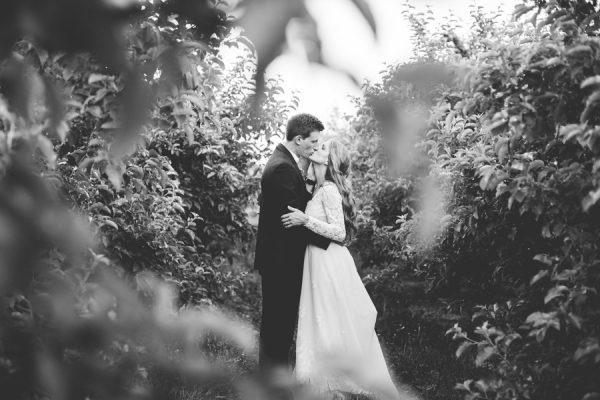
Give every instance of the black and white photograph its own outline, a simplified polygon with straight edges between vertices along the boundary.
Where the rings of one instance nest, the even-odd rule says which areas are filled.
[[[0,5],[0,400],[600,400],[600,6],[597,0],[1,0]]]

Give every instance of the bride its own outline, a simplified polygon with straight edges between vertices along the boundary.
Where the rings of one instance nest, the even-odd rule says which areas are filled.
[[[333,392],[337,391],[371,395],[379,399],[398,399],[400,396],[391,378],[374,328],[377,312],[358,274],[353,260],[347,248],[342,244],[348,237],[353,228],[354,206],[348,177],[350,164],[349,153],[342,144],[334,140],[328,140],[319,145],[318,150],[309,158],[312,162],[311,168],[316,180],[313,196],[307,205],[305,213],[290,207],[291,212],[281,217],[285,228],[301,225],[333,240],[327,250],[308,244],[305,254],[297,336],[295,374],[300,381],[308,383],[320,392]]]

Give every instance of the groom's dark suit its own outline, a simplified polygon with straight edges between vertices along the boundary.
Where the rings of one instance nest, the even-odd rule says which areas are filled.
[[[302,227],[284,228],[280,216],[289,212],[288,205],[303,211],[311,196],[307,191],[300,169],[288,149],[280,143],[275,150],[264,170],[261,181],[260,211],[255,258],[255,267],[260,271],[262,278],[262,317],[260,337],[260,350],[259,361],[261,368],[289,365],[294,332],[297,321],[302,278],[304,253],[309,242],[326,249],[331,241]]]

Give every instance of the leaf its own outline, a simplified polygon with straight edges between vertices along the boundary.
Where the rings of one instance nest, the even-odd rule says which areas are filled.
[[[100,225],[100,227],[108,226],[113,228],[116,230],[118,230],[119,229],[117,224],[114,221],[110,220],[104,220]]]
[[[103,115],[102,110],[99,106],[89,106],[91,107],[87,107],[87,112],[89,112],[93,116],[97,118],[102,118]]]
[[[525,4],[517,4],[514,9],[513,13],[513,17],[516,21],[517,20],[522,16],[533,10],[537,6],[535,5],[528,6]]]
[[[544,20],[539,23],[536,28],[539,31],[545,26],[551,23],[560,17],[564,15],[566,15],[567,11],[565,10],[560,10],[555,12],[550,15]]]
[[[181,97],[186,99],[193,103],[195,105],[201,110],[205,108],[206,104],[203,98],[197,94],[193,92],[189,92],[182,95]]]
[[[489,387],[489,386],[485,381],[480,379],[481,380],[479,380],[475,382],[475,387],[483,393],[485,393],[488,391]]]
[[[535,327],[539,326],[547,321],[550,315],[551,314],[539,312],[535,312],[531,314],[526,318],[526,323],[531,324]]]
[[[546,265],[551,266],[553,263],[553,259],[549,256],[546,254],[538,254],[533,257],[533,260],[540,262]]]
[[[471,392],[471,388],[470,387],[474,380],[470,379],[468,380],[467,380],[462,383],[457,383],[455,387],[456,389],[463,390],[470,392]]]
[[[144,174],[144,170],[140,166],[134,165],[132,165],[128,167],[128,170],[132,171],[133,174],[136,178],[141,179],[143,178]]]
[[[544,167],[545,165],[544,161],[538,159],[536,160],[535,160],[529,164],[529,170],[531,171],[535,171]]]
[[[110,121],[103,123],[100,128],[104,130],[110,130],[118,128],[118,124],[114,121]]]
[[[568,124],[570,125],[563,126],[559,128],[559,136],[562,138],[563,142],[566,142],[582,132],[582,129],[580,124]]]
[[[476,344],[476,343],[465,341],[459,346],[456,352],[456,357],[459,358],[464,354],[466,350],[467,350]]]
[[[508,125],[508,120],[504,119],[501,119],[497,121],[488,126],[488,130],[493,134],[497,134],[503,132]]]
[[[113,79],[113,77],[106,75],[95,73],[91,73],[89,77],[88,78],[88,84],[91,84],[102,81]]]
[[[586,144],[584,140],[583,142],[596,154],[600,154],[600,128],[597,127],[588,131],[587,130],[585,137],[587,138],[587,142]]]
[[[549,272],[546,270],[541,270],[533,277],[532,278],[530,282],[530,285],[533,285],[543,278],[549,275]]]
[[[574,355],[574,360],[580,363],[583,363],[591,358],[596,360],[596,364],[600,356],[600,343],[596,340],[590,340],[582,342],[577,350]]]
[[[583,208],[584,212],[588,212],[590,208],[596,204],[600,198],[600,188],[599,188],[594,191],[590,191],[584,198],[581,203]]]
[[[564,64],[563,60],[559,57],[552,57],[544,61],[543,66],[546,67],[550,67],[558,65],[564,65]]]
[[[527,192],[524,190],[520,188],[513,192],[513,196],[512,196],[517,202],[522,203],[525,198],[526,198]]]
[[[481,177],[479,184],[480,188],[483,190],[487,190],[490,180],[494,173],[494,167],[489,165],[487,166],[480,167],[479,174]]]
[[[105,215],[109,216],[113,214],[110,208],[104,204],[100,202],[97,202],[90,206],[89,210],[92,211]]]
[[[559,285],[554,287],[550,289],[544,299],[544,303],[547,304],[551,301],[562,296],[570,290],[567,287],[563,285]]]
[[[241,36],[237,38],[236,43],[240,43],[244,45],[249,49],[253,51],[255,50],[255,47],[253,43],[244,36]]]
[[[475,362],[476,366],[480,366],[493,355],[495,354],[495,352],[494,348],[490,346],[487,346],[482,349],[480,349],[477,355]]]
[[[537,18],[538,18],[541,12],[541,8],[540,7],[536,13],[527,21],[530,22],[535,27],[537,22]]]
[[[365,0],[350,0],[358,9],[362,15],[369,25],[374,35],[377,35],[377,29],[375,19],[368,4]]]
[[[567,56],[580,56],[588,54],[590,54],[592,51],[591,47],[587,45],[578,45],[568,50],[566,53]]]
[[[599,101],[600,99],[600,91],[594,91],[586,100],[586,106],[590,107],[589,106]]]
[[[580,87],[582,89],[587,88],[585,87],[600,85],[600,75],[596,75],[596,76],[586,78],[581,84]]]
[[[572,313],[569,313],[568,315],[569,319],[576,328],[581,330],[582,328],[582,322],[583,322],[582,318]]]
[[[508,191],[509,191],[509,186],[505,183],[500,181],[496,188],[496,198],[500,197],[502,195]]]

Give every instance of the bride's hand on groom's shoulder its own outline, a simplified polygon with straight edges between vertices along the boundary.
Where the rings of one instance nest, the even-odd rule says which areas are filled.
[[[285,228],[290,228],[296,226],[301,226],[305,225],[308,221],[308,216],[301,211],[293,207],[289,206],[288,205],[288,209],[292,212],[282,215],[281,219],[283,224]]]

